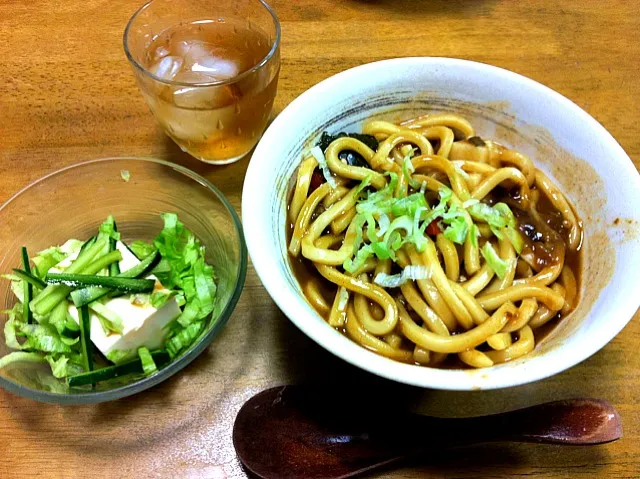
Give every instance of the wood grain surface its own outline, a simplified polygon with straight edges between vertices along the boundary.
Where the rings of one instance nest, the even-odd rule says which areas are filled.
[[[619,442],[595,448],[519,445],[491,445],[427,457],[396,470],[384,471],[371,477],[499,478],[516,477],[638,478],[640,474],[640,357],[637,353],[640,336],[638,316],[602,351],[569,371],[531,385],[501,391],[462,393],[430,391],[398,385],[359,371],[322,350],[299,332],[276,308],[250,266],[244,293],[229,324],[205,354],[174,378],[137,396],[101,405],[72,407],[39,404],[0,390],[0,477],[92,478],[149,477],[245,478],[231,443],[231,429],[236,412],[251,395],[267,387],[291,382],[320,382],[337,389],[345,382],[371,389],[373,402],[381,395],[395,398],[396,406],[449,416],[506,410],[547,400],[590,395],[611,401],[622,415],[625,437]],[[580,2],[487,0],[277,0],[272,3],[282,23],[282,65],[276,113],[307,88],[336,72],[370,61],[401,56],[450,56],[490,63],[532,77],[571,99],[603,123],[640,167],[640,137],[636,128],[640,118],[640,41],[640,18],[635,1],[585,0]],[[183,154],[158,128],[137,88],[122,49],[122,31],[138,2],[95,0],[0,0],[0,202],[31,181],[60,167],[91,158],[122,155],[152,155],[188,166],[215,182],[239,211],[243,178],[249,158],[227,167],[209,167]],[[387,415],[373,420],[393,420],[393,408]]]

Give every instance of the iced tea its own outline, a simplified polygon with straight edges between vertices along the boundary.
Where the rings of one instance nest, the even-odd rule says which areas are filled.
[[[242,157],[256,144],[268,122],[276,92],[279,69],[277,35],[265,31],[258,23],[244,17],[224,16],[201,18],[197,20],[181,21],[152,32],[140,32],[143,38],[135,63],[139,63],[138,81],[142,91],[156,118],[168,134],[183,150],[204,161],[215,163],[229,163]],[[125,45],[128,38],[133,33],[125,33]]]

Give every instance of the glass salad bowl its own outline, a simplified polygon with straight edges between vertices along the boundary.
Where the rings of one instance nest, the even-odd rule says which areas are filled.
[[[21,268],[21,247],[25,245],[31,257],[54,245],[61,245],[71,238],[87,241],[110,214],[114,216],[123,243],[141,239],[151,243],[163,227],[162,213],[174,213],[206,248],[205,261],[214,267],[217,289],[212,313],[206,322],[207,326],[192,344],[155,373],[145,376],[141,374],[125,375],[84,388],[69,387],[64,379],[55,379],[47,362],[14,361],[0,369],[0,385],[11,392],[40,401],[65,404],[82,404],[102,402],[131,395],[154,386],[181,370],[207,348],[229,319],[242,291],[247,269],[247,253],[240,221],[231,204],[210,182],[186,168],[160,160],[146,158],[120,157],[88,161],[59,170],[36,181],[16,194],[0,207],[0,274],[12,274],[13,268]],[[0,311],[11,310],[17,301],[9,280],[1,279],[0,284]],[[7,346],[4,335],[0,339],[0,360],[14,350]],[[4,330],[9,314],[0,314],[0,327]]]

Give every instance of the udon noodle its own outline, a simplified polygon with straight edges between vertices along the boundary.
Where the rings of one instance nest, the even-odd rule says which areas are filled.
[[[288,210],[290,229],[289,253],[308,301],[330,325],[371,351],[395,360],[433,367],[487,367],[519,358],[531,352],[547,330],[574,309],[579,299],[578,269],[583,227],[572,205],[553,182],[522,153],[478,137],[469,121],[453,114],[435,114],[414,118],[397,124],[378,120],[365,123],[362,134],[324,138],[326,144],[315,146],[300,164]]]

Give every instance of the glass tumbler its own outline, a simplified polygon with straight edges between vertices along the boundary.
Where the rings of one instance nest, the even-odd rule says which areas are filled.
[[[153,0],[140,8],[129,21],[124,33],[124,48],[140,89],[155,117],[167,134],[182,150],[203,161],[215,164],[227,164],[242,158],[255,146],[267,125],[276,93],[280,64],[280,24],[274,12],[263,0]]]

